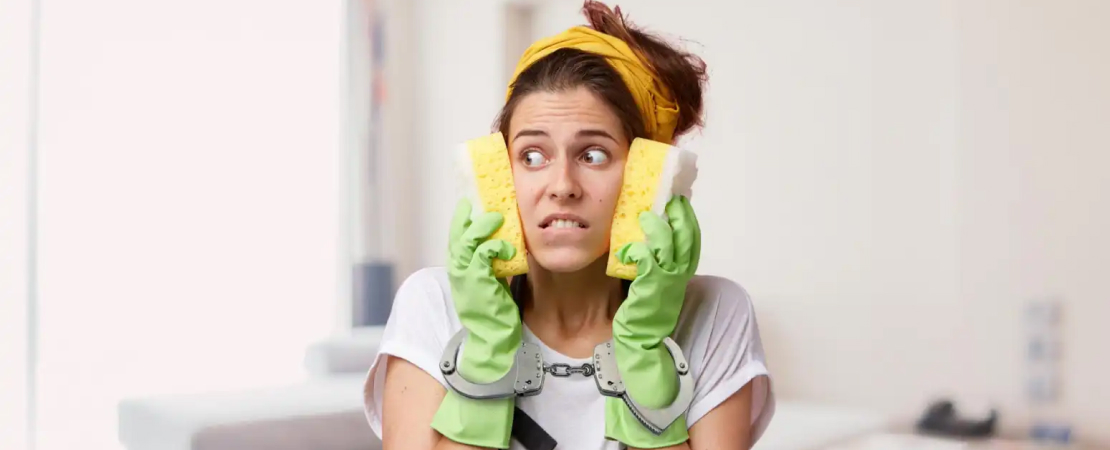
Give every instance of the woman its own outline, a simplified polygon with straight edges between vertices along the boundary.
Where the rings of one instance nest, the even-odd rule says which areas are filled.
[[[645,138],[668,143],[701,124],[705,63],[629,25],[619,12],[589,0],[583,8],[591,27],[577,27],[534,44],[521,59],[496,127],[507,138],[526,250],[488,238],[505,219],[492,212],[470,221],[470,205],[461,201],[452,224],[448,268],[428,268],[411,275],[399,289],[383,339],[380,355],[368,375],[365,393],[367,419],[388,450],[503,448],[616,449],[621,448],[748,449],[765,429],[773,413],[774,402],[752,305],[744,289],[727,279],[694,275],[700,253],[700,232],[689,201],[679,196],[667,203],[667,221],[647,212],[639,219],[647,240],[621,248],[617,258],[638,268],[631,284],[605,275],[610,226],[621,187],[625,159],[634,138]],[[465,328],[465,345],[457,360],[457,371],[468,381],[489,387],[515,371],[514,358],[529,348],[539,349],[545,373],[539,395],[519,396],[511,392],[488,399],[448,382],[451,371],[439,365],[450,340]],[[492,258],[510,259],[517,251],[527,251],[529,274],[508,280],[494,280],[490,267]],[[603,389],[600,360],[592,358],[603,345],[611,345],[623,388]],[[664,410],[679,411],[677,417],[656,414]]]

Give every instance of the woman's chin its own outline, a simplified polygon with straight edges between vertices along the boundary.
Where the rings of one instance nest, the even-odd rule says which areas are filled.
[[[605,255],[599,255],[594,252],[587,252],[581,249],[567,248],[562,249],[548,249],[538,252],[531,252],[532,257],[538,265],[548,271],[558,273],[567,273],[580,271],[586,268],[598,260],[598,258]]]

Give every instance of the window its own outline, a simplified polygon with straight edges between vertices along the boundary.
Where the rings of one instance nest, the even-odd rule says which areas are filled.
[[[217,0],[174,2],[56,0],[42,3],[38,148],[38,449],[116,448],[116,404],[121,398],[158,393],[178,393],[283,383],[300,377],[304,346],[337,328],[349,264],[343,235],[343,167],[340,113],[342,15],[340,2],[269,2],[261,0]]]

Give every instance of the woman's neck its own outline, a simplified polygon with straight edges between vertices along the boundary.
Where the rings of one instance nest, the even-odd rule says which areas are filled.
[[[545,270],[533,261],[529,261],[531,268],[528,275],[528,294],[524,303],[524,320],[535,334],[548,345],[571,357],[592,354],[593,346],[610,338],[612,331],[612,319],[622,300],[620,280],[605,275],[607,257],[602,257],[581,270],[570,273],[557,273]]]

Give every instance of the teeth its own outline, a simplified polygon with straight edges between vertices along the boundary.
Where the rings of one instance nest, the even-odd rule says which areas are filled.
[[[551,222],[550,227],[555,228],[581,228],[581,224],[572,220],[556,219]]]

